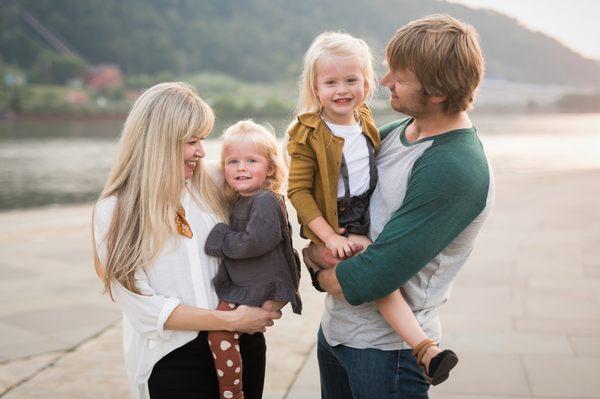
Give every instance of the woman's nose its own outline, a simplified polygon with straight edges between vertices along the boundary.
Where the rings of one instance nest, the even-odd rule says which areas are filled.
[[[194,153],[194,156],[201,158],[205,157],[206,153],[204,149],[204,147],[201,141],[200,141]]]

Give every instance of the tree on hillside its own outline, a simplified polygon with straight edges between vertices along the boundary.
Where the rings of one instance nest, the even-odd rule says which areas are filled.
[[[202,71],[222,72],[243,80],[258,81],[275,81],[294,76],[298,73],[304,51],[315,36],[325,30],[344,30],[367,40],[375,50],[377,58],[381,59],[384,45],[394,31],[408,21],[433,13],[447,13],[472,24],[479,30],[486,58],[487,76],[525,82],[591,85],[600,85],[600,65],[577,54],[545,35],[527,30],[514,19],[491,11],[471,9],[457,4],[434,0],[355,0],[350,8],[346,0],[249,0],[245,1],[223,0],[58,0],[15,0],[19,6],[36,16],[45,26],[69,42],[92,64],[111,63],[118,64],[126,74],[157,74],[163,72],[179,73]],[[19,18],[13,7],[0,7],[0,53],[7,63],[30,69],[47,47]]]

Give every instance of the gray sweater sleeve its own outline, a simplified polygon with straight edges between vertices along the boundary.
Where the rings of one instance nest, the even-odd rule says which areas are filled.
[[[280,206],[275,197],[266,193],[259,193],[252,203],[248,222],[244,231],[236,231],[226,224],[220,223],[214,226],[206,241],[205,250],[207,254],[235,259],[251,258],[263,255],[277,247],[283,238],[281,230],[278,207]]]

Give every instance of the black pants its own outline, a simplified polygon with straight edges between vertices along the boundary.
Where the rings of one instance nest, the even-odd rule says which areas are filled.
[[[197,338],[166,355],[154,367],[148,385],[151,399],[219,399],[218,383],[212,355],[208,345],[206,332],[200,332]],[[240,335],[240,347],[243,363],[243,382],[245,399],[261,399],[264,383],[266,355],[266,346],[263,334],[257,333],[252,335],[244,334]]]

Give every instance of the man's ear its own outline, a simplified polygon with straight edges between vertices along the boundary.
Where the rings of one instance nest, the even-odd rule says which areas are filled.
[[[440,104],[447,100],[447,96],[446,95],[440,96],[434,95],[430,95],[429,97],[430,101],[434,104]]]

